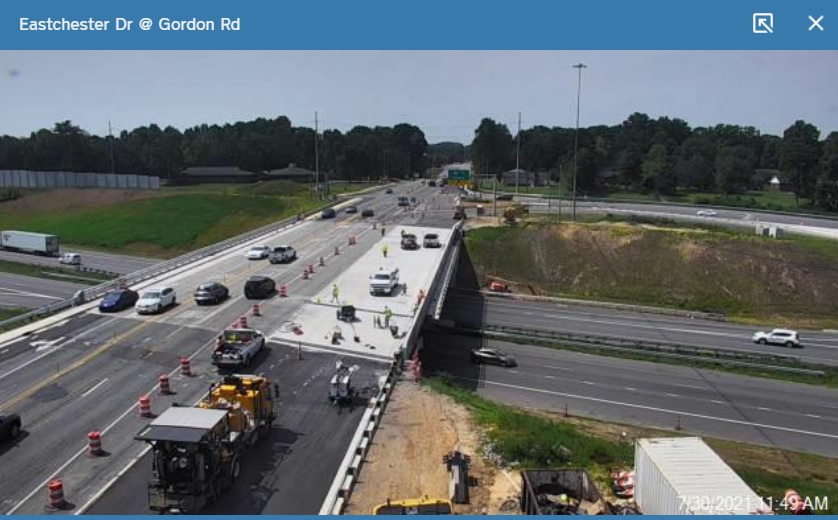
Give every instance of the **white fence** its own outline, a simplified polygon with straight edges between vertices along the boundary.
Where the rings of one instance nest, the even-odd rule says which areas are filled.
[[[160,190],[160,177],[129,174],[111,174],[68,172],[54,172],[19,170],[0,170],[0,188],[46,189],[67,188],[139,189],[150,190]]]

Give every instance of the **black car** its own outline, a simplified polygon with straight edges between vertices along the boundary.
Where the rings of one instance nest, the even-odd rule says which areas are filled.
[[[21,427],[21,420],[19,415],[13,413],[7,414],[0,413],[0,441],[14,440],[20,435]]]
[[[133,307],[139,299],[138,293],[129,289],[118,289],[107,293],[98,307],[100,312],[116,312]]]
[[[354,206],[349,206],[344,209],[346,210],[344,210],[346,214],[353,214],[358,213],[358,209],[357,206],[352,205]]]
[[[372,209],[365,209],[361,212],[361,216],[364,218],[370,218],[374,216],[374,210]]]
[[[276,284],[274,280],[268,277],[262,276],[253,276],[245,282],[244,292],[246,299],[263,299],[272,296],[276,290]]]
[[[385,190],[385,194],[392,194],[393,192],[394,191],[390,188],[388,188]]]
[[[428,181],[428,186],[431,187],[436,187],[437,185],[436,181],[432,180]]]
[[[323,210],[321,214],[321,218],[325,219],[329,219],[337,217],[336,216],[336,211],[332,208],[328,208]]]
[[[502,201],[509,201],[513,200],[513,195],[511,194],[498,194],[500,195],[496,195],[495,200]]]
[[[476,349],[471,352],[471,359],[473,363],[480,364],[493,364],[505,367],[514,367],[518,365],[513,356],[501,350],[486,348],[479,348],[481,349]]]
[[[225,300],[229,297],[229,288],[218,282],[213,281],[199,285],[194,292],[193,297],[197,305],[213,304],[217,304]]]

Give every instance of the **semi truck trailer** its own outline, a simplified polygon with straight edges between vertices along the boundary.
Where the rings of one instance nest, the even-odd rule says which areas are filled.
[[[17,251],[34,253],[49,256],[56,256],[59,252],[59,237],[54,235],[8,230],[10,231],[0,231],[0,249],[11,251]]]

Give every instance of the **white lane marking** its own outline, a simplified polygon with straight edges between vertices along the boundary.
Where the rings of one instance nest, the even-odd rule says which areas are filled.
[[[0,287],[0,290],[6,291],[10,291],[16,295],[23,296],[56,300],[62,300],[67,298],[65,297],[60,297],[52,296],[44,294],[25,291],[4,287]]]
[[[719,404],[726,404],[722,401],[718,400],[711,400],[712,403]]]
[[[672,383],[674,387],[675,386],[686,388],[696,389],[703,390],[705,389],[705,387],[690,385],[676,383]]]
[[[543,376],[548,379],[556,379],[556,377],[554,376],[548,375]]]
[[[109,380],[109,378],[105,378],[82,394],[81,397],[85,397],[90,394]]]
[[[821,418],[821,416],[813,414],[806,414],[807,417],[813,418],[817,418],[817,419]]]
[[[636,388],[630,387],[624,387],[625,390],[632,391],[636,391]]]
[[[22,499],[5,514],[12,515],[33,497],[38,493],[41,493],[53,477],[51,476],[42,483]],[[117,424],[128,415],[136,410],[138,405],[135,403],[129,407],[118,417],[101,431],[103,435],[107,433]],[[77,459],[88,451],[88,447],[86,445],[51,474],[56,475],[61,473]],[[214,344],[214,340],[202,344],[200,347],[187,357],[191,360],[208,347]],[[146,394],[150,395],[159,387],[159,383],[153,386]],[[171,377],[181,370],[179,367],[167,374]],[[89,507],[90,501],[84,507]]]
[[[52,349],[43,353],[40,355],[18,366],[3,374],[0,374],[0,380],[1,380],[35,362],[47,356],[56,351],[65,345],[82,337],[116,320],[115,317],[87,330],[85,331],[64,343],[56,346]]]
[[[832,434],[761,423],[757,423],[749,421],[719,417],[672,409],[656,407],[587,396],[527,387],[490,381],[481,381],[471,378],[457,378],[474,382],[481,382],[485,385],[490,385],[562,397],[645,410],[678,415],[726,423],[769,429],[838,440],[838,434]]]
[[[757,407],[758,410],[765,411],[771,411],[771,409],[766,407]]]
[[[575,370],[565,367],[558,367],[556,366],[544,365],[545,368],[556,370],[569,371],[573,371]]]
[[[596,383],[589,381],[582,381],[583,384],[593,385],[597,384]]]
[[[514,373],[515,374],[519,373],[518,371],[514,370],[509,370],[510,373]]]
[[[669,393],[664,394],[669,397],[680,397],[677,394]]]

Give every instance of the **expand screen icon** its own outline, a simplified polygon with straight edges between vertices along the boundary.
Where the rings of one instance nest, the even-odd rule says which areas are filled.
[[[773,13],[753,13],[753,32],[757,34],[768,34],[773,33]]]

